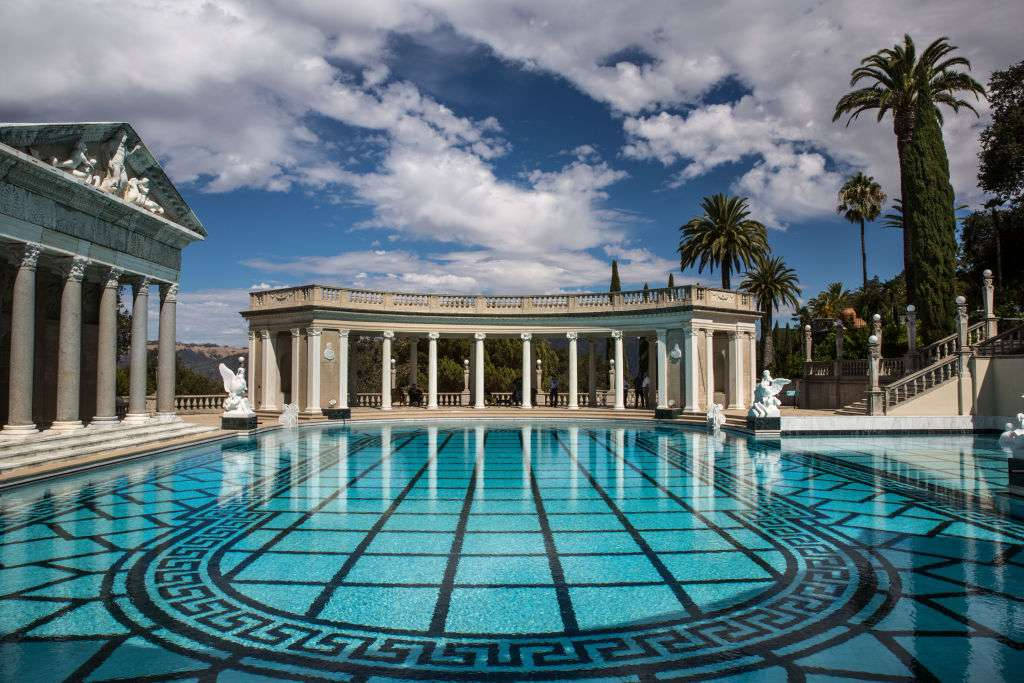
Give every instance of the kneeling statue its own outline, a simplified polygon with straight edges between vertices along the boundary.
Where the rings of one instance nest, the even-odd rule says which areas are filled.
[[[777,397],[785,385],[790,383],[790,379],[780,378],[772,378],[769,370],[763,370],[762,378],[755,388],[753,404],[748,412],[748,417],[759,418],[765,418],[780,417],[780,410],[781,402]]]

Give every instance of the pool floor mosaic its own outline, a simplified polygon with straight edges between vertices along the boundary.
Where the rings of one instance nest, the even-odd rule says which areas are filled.
[[[447,424],[305,429],[225,442],[0,494],[0,680],[212,680],[561,679],[664,680],[725,677],[758,680],[1008,680],[1024,666],[1024,525],[1002,514],[992,495],[1005,488],[1005,457],[987,437],[796,438],[773,444],[679,429],[537,422],[481,425]]]

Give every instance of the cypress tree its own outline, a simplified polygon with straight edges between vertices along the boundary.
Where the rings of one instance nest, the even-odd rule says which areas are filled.
[[[620,292],[621,288],[617,260],[612,261],[611,273],[610,292]]]
[[[674,277],[673,273],[669,273],[668,280],[668,288],[672,288],[675,286],[674,281]]]
[[[936,108],[929,101],[921,101],[918,109],[913,138],[907,148],[902,176],[904,221],[911,237],[911,261],[907,264],[912,288],[908,298],[917,307],[921,333],[927,343],[952,333],[955,327],[956,227],[953,190],[949,180],[949,165]]]

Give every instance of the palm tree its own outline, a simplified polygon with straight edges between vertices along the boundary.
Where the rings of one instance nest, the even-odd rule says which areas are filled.
[[[832,282],[818,296],[811,299],[808,305],[814,318],[821,318],[835,320],[840,319],[843,309],[848,307],[850,296],[850,292],[844,289],[842,282]]]
[[[763,368],[774,367],[773,318],[774,311],[785,305],[797,306],[800,289],[796,272],[787,266],[781,257],[776,257],[765,254],[759,254],[755,257],[753,268],[747,271],[739,288],[751,294],[762,313],[761,335],[762,351],[761,355]]]
[[[905,35],[903,43],[880,51],[863,59],[860,66],[851,72],[850,87],[855,86],[864,79],[872,84],[853,90],[842,96],[835,106],[833,122],[847,115],[847,126],[863,112],[877,110],[877,120],[881,121],[889,113],[892,117],[901,174],[901,197],[906,195],[906,171],[905,160],[908,147],[913,137],[918,108],[923,105],[934,106],[941,125],[941,113],[936,105],[946,105],[956,112],[964,107],[978,114],[971,104],[958,96],[962,92],[972,93],[977,97],[985,93],[983,86],[967,74],[955,67],[971,68],[970,62],[964,57],[947,57],[956,47],[949,44],[947,37],[941,37],[932,42],[918,58],[914,43],[909,35]],[[904,230],[904,262],[909,263],[911,237],[908,230]]]
[[[848,178],[839,191],[837,212],[851,222],[860,224],[860,233],[862,257],[862,280],[864,288],[868,282],[866,258],[865,225],[866,221],[873,221],[877,218],[886,199],[885,195],[880,186],[871,176],[867,176],[863,172],[859,172]]]
[[[726,196],[722,194],[716,194],[702,199],[703,215],[692,219],[680,228],[682,235],[679,246],[681,270],[698,263],[698,272],[703,272],[706,266],[710,271],[717,267],[721,269],[722,288],[727,289],[731,287],[731,272],[750,267],[758,256],[769,252],[764,224],[749,218],[748,198]]]

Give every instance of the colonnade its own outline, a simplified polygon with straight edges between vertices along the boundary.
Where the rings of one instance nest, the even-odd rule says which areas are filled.
[[[116,402],[118,291],[123,284],[130,284],[133,290],[133,317],[131,333],[129,406],[123,424],[145,424],[151,419],[146,407],[146,372],[149,292],[152,285],[159,284],[160,300],[156,411],[158,418],[172,419],[175,414],[175,327],[178,284],[170,282],[160,282],[145,275],[126,273],[122,269],[93,261],[86,257],[46,252],[46,266],[58,275],[60,283],[59,339],[41,341],[57,344],[56,403],[55,418],[48,431],[63,432],[84,428],[86,422],[96,428],[119,424]],[[35,386],[39,326],[37,319],[39,308],[37,300],[37,272],[45,249],[39,244],[24,243],[14,247],[12,295],[10,315],[10,358],[8,382],[8,415],[0,437],[23,437],[37,433],[41,425],[32,411],[37,392],[45,388]],[[82,390],[83,281],[99,286],[97,347],[95,357],[96,382],[95,415],[83,415],[79,407]]]
[[[725,356],[728,367],[725,393],[730,410],[745,408],[753,388],[756,359],[753,330],[723,330],[719,327],[686,325],[675,330],[659,328],[638,335],[649,340],[647,375],[653,391],[650,407],[662,409],[676,407],[688,412],[702,411],[716,401],[714,332],[725,332],[729,336]],[[624,339],[625,330],[580,330],[559,332],[568,342],[568,364],[567,409],[580,409],[578,362],[580,337],[589,341],[589,356],[586,367],[589,405],[597,405],[597,346],[612,339],[609,385],[613,410],[624,410],[626,395]],[[298,403],[302,356],[306,358],[305,389],[302,393],[302,415],[321,415],[321,363],[308,360],[321,358],[322,326],[303,328],[291,328],[291,401]],[[250,358],[261,361],[249,363],[250,398],[260,410],[278,411],[282,367],[278,368],[275,346],[278,332],[266,328],[250,330]],[[410,384],[417,384],[418,366],[418,340],[425,335],[427,342],[427,373],[426,410],[438,410],[438,331],[412,333],[403,331],[401,335],[410,337]],[[507,338],[508,333],[466,332],[473,340],[466,370],[473,409],[485,408],[484,345],[489,333]],[[394,377],[392,347],[396,334],[395,330],[361,331],[355,333],[378,335],[381,342],[381,410],[391,410]],[[341,328],[338,333],[337,376],[325,381],[337,383],[336,408],[349,408],[349,338],[352,331]],[[535,332],[523,331],[517,334],[522,346],[521,408],[532,409],[534,373],[532,347]],[[669,400],[670,364],[682,362],[679,400]],[[670,358],[669,335],[674,332],[677,343]],[[256,395],[256,374],[259,365],[262,390]],[[304,355],[302,344],[303,331],[306,346]]]

